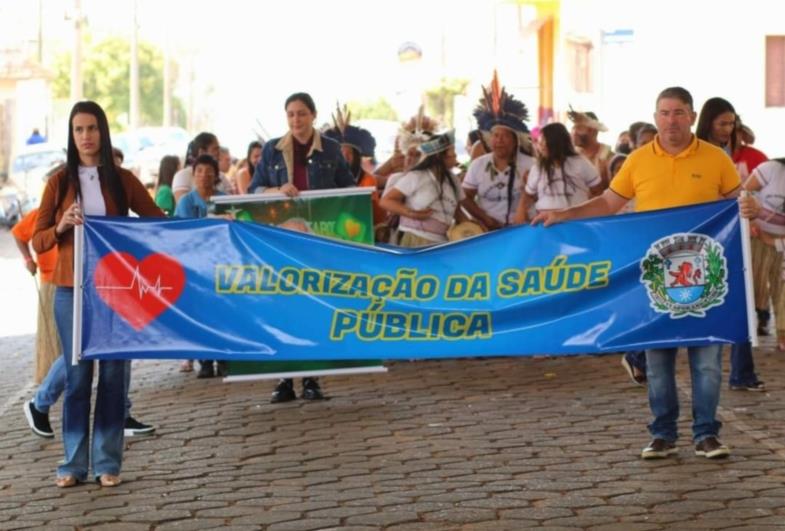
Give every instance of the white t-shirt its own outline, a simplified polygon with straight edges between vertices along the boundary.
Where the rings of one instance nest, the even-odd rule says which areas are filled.
[[[511,190],[509,185],[510,167],[501,172],[494,166],[492,153],[480,156],[471,163],[464,178],[462,185],[465,190],[477,190],[476,201],[478,206],[490,216],[504,225],[512,223],[520,198],[524,183],[525,174],[533,167],[535,162],[534,158],[519,152],[516,159],[516,174],[513,181]],[[513,196],[508,202],[511,191]]]
[[[452,223],[459,201],[465,197],[460,185],[455,177],[451,177],[455,187],[446,182],[441,186],[434,175],[430,171],[424,170],[406,172],[394,183],[394,188],[398,190],[406,197],[405,205],[412,210],[422,210],[430,207],[434,212],[429,219],[422,222],[401,216],[399,230],[409,232],[432,241],[441,242],[447,240],[446,232]]]
[[[777,236],[785,236],[785,164],[772,160],[761,163],[752,173],[763,187],[756,194],[762,209],[754,222],[764,231]]]
[[[101,188],[99,174],[96,166],[83,166],[79,165],[78,171],[80,184],[81,200],[80,207],[84,215],[106,216],[106,207],[104,198],[101,192]]]
[[[190,166],[186,166],[180,170],[174,175],[171,188],[172,188],[173,193],[180,191],[188,193],[193,187],[193,168]],[[234,188],[225,173],[219,172],[220,183],[216,187],[217,190],[225,194],[234,194]]]
[[[563,168],[555,167],[551,182],[549,186],[547,173],[537,162],[530,172],[525,188],[526,193],[537,198],[535,206],[538,211],[560,209],[580,204],[588,199],[590,194],[590,188],[598,185],[602,182],[599,173],[593,164],[583,156],[577,155],[566,158]],[[566,173],[567,180],[563,179]]]
[[[394,188],[396,182],[407,173],[405,172],[396,172],[389,175],[384,187],[382,194],[382,196],[389,190]]]

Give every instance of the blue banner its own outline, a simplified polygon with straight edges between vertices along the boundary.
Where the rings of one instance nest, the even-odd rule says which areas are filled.
[[[249,360],[399,359],[606,352],[748,340],[747,301],[742,250],[742,226],[735,201],[723,201],[682,208],[577,221],[545,228],[522,226],[420,250],[380,248],[351,244],[259,224],[218,219],[170,220],[89,217],[84,227],[82,288],[78,298],[82,322],[81,349],[84,358],[171,358]]]

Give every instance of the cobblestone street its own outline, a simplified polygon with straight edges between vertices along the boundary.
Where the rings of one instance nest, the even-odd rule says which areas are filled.
[[[91,483],[64,490],[54,487],[55,469],[62,456],[59,404],[52,412],[55,440],[33,436],[22,413],[23,402],[31,398],[36,289],[23,267],[7,231],[0,234],[0,273],[3,279],[3,307],[0,313],[0,353],[5,363],[0,375],[0,412],[5,422],[0,437],[0,529],[68,529],[155,530],[212,528],[286,530],[583,530],[785,529],[785,354],[777,352],[770,338],[756,352],[756,365],[769,390],[761,393],[723,389],[720,407],[723,441],[733,449],[730,459],[711,461],[693,455],[690,434],[689,372],[683,356],[677,369],[683,409],[678,457],[657,461],[642,461],[638,454],[648,441],[649,413],[645,390],[630,383],[617,355],[600,356],[475,359],[389,363],[389,373],[323,378],[323,386],[331,401],[270,405],[271,382],[224,383],[178,372],[178,361],[135,361],[132,393],[134,417],[158,427],[153,436],[127,438],[122,485],[109,489]]]

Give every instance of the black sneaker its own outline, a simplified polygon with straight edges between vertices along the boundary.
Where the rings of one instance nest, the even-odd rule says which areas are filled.
[[[24,413],[30,428],[36,435],[46,438],[54,438],[54,433],[50,424],[48,413],[43,413],[36,409],[32,400],[24,404]]]
[[[678,451],[674,443],[660,438],[654,438],[649,445],[642,450],[641,455],[641,459],[658,459],[665,458],[671,455],[676,455]]]
[[[200,379],[211,378],[215,376],[214,369],[212,360],[209,362],[205,361],[200,363],[200,368],[197,374],[197,378]]]
[[[216,361],[215,373],[217,377],[222,377],[222,378],[227,376],[227,362],[223,361]]]
[[[317,379],[315,378],[304,378],[302,382],[303,389],[302,391],[301,398],[308,400],[322,400],[325,398],[322,392]]]
[[[296,399],[296,395],[293,388],[293,379],[282,379],[278,384],[271,397],[271,403],[278,403],[292,401]]]
[[[647,379],[646,374],[641,371],[630,362],[627,358],[627,352],[622,356],[621,363],[628,374],[633,383],[637,385],[642,386],[647,383]]]
[[[729,456],[730,452],[729,448],[720,442],[717,438],[718,437],[710,436],[695,445],[695,456],[703,456],[709,459],[721,458]]]
[[[738,385],[730,384],[730,389],[735,391],[742,390],[757,392],[762,392],[766,390],[765,383],[761,381],[757,381],[749,384]]]
[[[138,435],[152,434],[156,428],[153,426],[144,424],[129,416],[125,419],[124,430],[124,435],[127,437]]]

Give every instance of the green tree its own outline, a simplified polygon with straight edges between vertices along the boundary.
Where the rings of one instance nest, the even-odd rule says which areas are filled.
[[[375,101],[367,102],[351,101],[346,105],[350,111],[353,120],[368,119],[376,119],[397,121],[397,114],[393,107],[385,98],[381,97]]]
[[[426,108],[427,114],[439,120],[449,127],[454,127],[454,99],[456,95],[465,94],[469,83],[467,79],[442,78],[437,86],[431,88],[426,90]]]
[[[98,102],[104,109],[112,129],[118,131],[126,129],[130,100],[130,43],[126,40],[115,36],[96,43],[87,44],[83,53],[83,93],[85,98]],[[158,125],[162,124],[163,106],[163,55],[160,50],[148,43],[140,42],[138,48],[140,107],[140,125]],[[68,98],[70,93],[70,71],[71,57],[69,52],[57,57],[54,67],[55,75],[53,90],[56,98]],[[177,98],[172,98],[173,114],[181,123],[175,125],[184,125],[185,112],[183,103]],[[176,65],[172,65],[173,78],[176,78]]]

